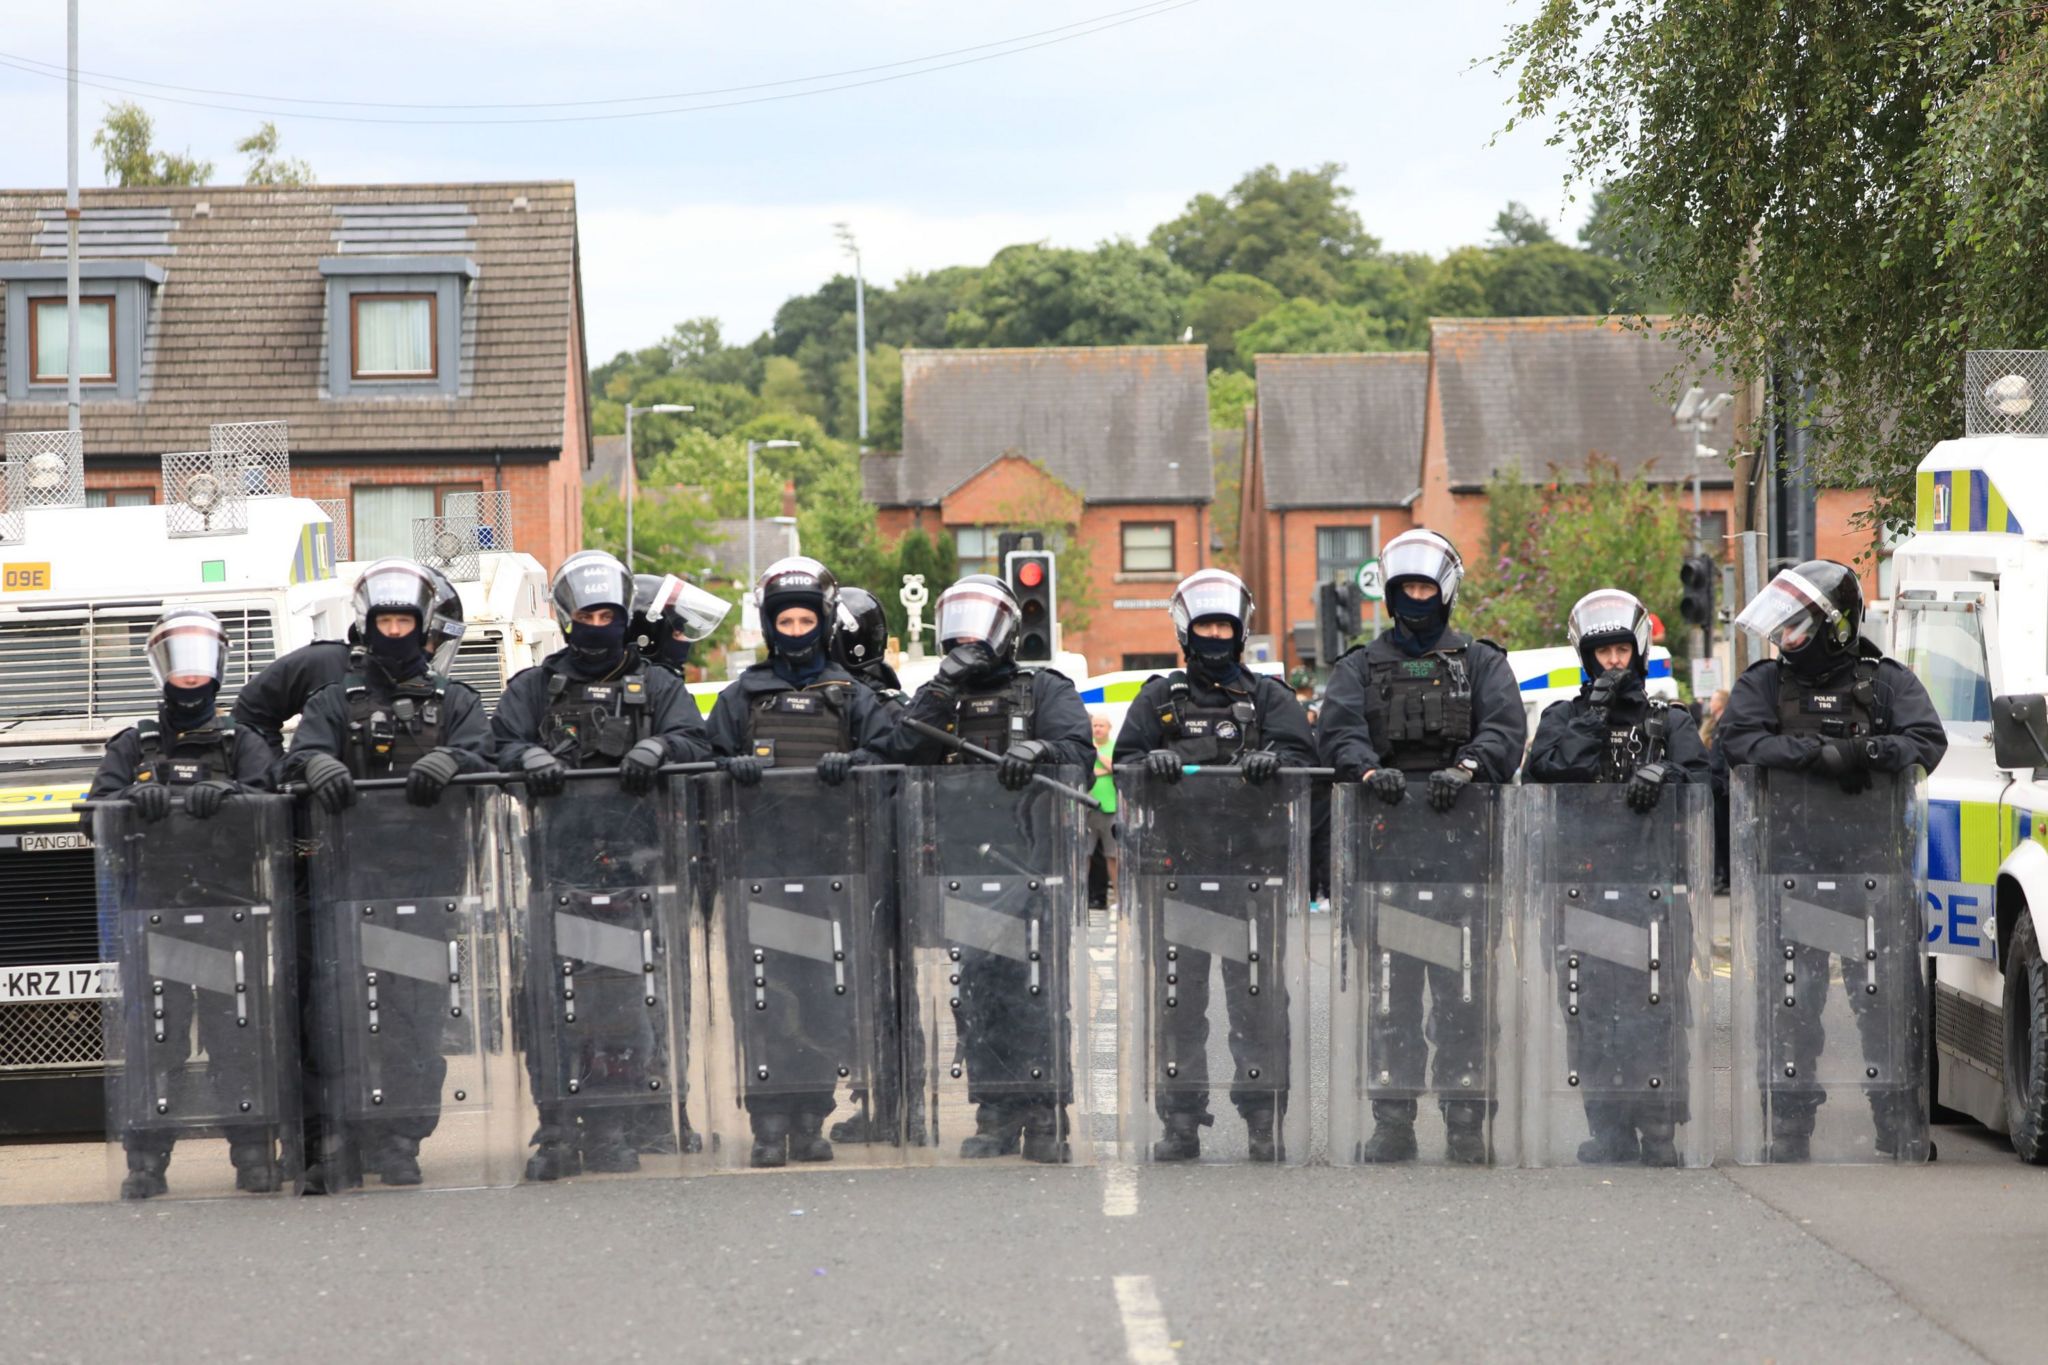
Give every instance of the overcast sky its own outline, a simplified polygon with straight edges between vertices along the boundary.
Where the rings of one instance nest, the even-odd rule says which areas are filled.
[[[93,83],[143,92],[162,145],[214,159],[217,180],[240,180],[234,141],[274,114],[285,146],[330,183],[552,178],[577,182],[591,358],[655,341],[681,318],[716,315],[732,339],[752,338],[787,296],[812,289],[840,265],[830,224],[845,219],[858,231],[871,280],[985,259],[1002,245],[1031,239],[1076,246],[1147,231],[1199,191],[1223,191],[1250,166],[1344,163],[1365,225],[1391,247],[1436,252],[1481,238],[1509,198],[1572,230],[1584,211],[1563,197],[1564,159],[1531,127],[1487,143],[1506,117],[1507,83],[1471,66],[1535,0],[1183,0],[1035,0],[1031,3],[852,0],[718,4],[656,0],[362,0],[319,8],[290,0],[219,0],[169,7],[156,0],[81,0],[81,68]],[[65,180],[63,80],[0,65],[0,185],[42,188]],[[64,0],[11,0],[0,59],[64,63]],[[592,116],[663,106],[586,102],[726,89],[670,104],[752,103],[643,117],[492,126],[341,121]],[[81,183],[104,183],[89,135],[117,91],[81,88]],[[587,103],[545,110],[402,110],[288,100],[391,104]]]

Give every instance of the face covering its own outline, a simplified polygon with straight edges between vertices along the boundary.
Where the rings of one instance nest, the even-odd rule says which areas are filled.
[[[176,733],[198,729],[215,717],[215,703],[219,689],[219,682],[210,682],[200,687],[190,688],[165,684],[162,718],[165,725]]]
[[[573,622],[566,640],[579,669],[593,674],[606,672],[617,666],[624,653],[626,624],[622,617],[617,617],[606,627]]]
[[[1805,643],[1794,649],[1781,649],[1781,656],[1787,666],[1798,676],[1808,679],[1822,679],[1835,672],[1850,656],[1836,653],[1822,631],[1814,630]]]
[[[1186,647],[1186,655],[1191,672],[1206,680],[1220,683],[1234,679],[1240,670],[1238,659],[1238,643],[1234,636],[1217,638],[1191,634]]]
[[[827,664],[821,646],[824,632],[822,626],[814,626],[811,630],[799,635],[790,635],[772,630],[768,637],[773,672],[793,686],[803,686],[819,677]]]
[[[691,655],[693,642],[685,639],[678,639],[665,627],[661,627],[657,649],[657,654],[660,660],[674,667],[679,668],[687,664]]]
[[[1408,597],[1403,591],[1390,595],[1391,609],[1397,625],[1396,640],[1409,654],[1417,656],[1435,646],[1446,630],[1448,613],[1444,611],[1440,596],[1420,600]]]
[[[424,673],[429,665],[417,630],[399,637],[388,636],[373,626],[367,636],[367,651],[386,676],[394,681],[402,681]]]

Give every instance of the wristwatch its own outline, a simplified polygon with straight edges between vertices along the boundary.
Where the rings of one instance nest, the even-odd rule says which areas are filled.
[[[1455,766],[1464,770],[1469,776],[1476,778],[1480,769],[1476,760],[1468,756],[1458,761]]]

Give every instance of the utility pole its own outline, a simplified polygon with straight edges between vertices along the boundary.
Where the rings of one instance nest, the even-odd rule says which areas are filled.
[[[67,189],[66,206],[67,246],[67,430],[81,431],[80,288],[79,237],[80,225],[78,97],[78,0],[68,0],[67,44],[68,48],[67,92]]]
[[[835,230],[844,250],[852,256],[855,268],[856,302],[858,417],[858,439],[861,452],[866,453],[869,428],[869,416],[864,314],[864,286],[862,262],[857,242],[848,225],[842,222],[835,225]]]

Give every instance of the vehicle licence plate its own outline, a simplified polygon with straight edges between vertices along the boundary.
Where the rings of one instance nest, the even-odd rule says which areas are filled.
[[[75,963],[52,966],[0,967],[0,1004],[101,999],[117,992],[116,965],[111,963]]]
[[[27,832],[19,836],[19,848],[23,853],[87,849],[94,847],[91,838],[82,832],[36,834]]]

